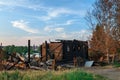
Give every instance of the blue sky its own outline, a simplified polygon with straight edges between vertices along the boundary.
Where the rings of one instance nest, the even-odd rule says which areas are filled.
[[[27,45],[27,41],[29,38],[32,42],[32,44],[34,44],[38,45],[45,41],[46,40],[65,39],[72,39],[87,40],[90,34],[90,32],[87,24],[84,18],[86,14],[87,10],[92,9],[92,4],[96,1],[94,0],[0,0],[0,42],[2,42],[4,46],[5,45],[12,45],[10,44],[19,45]]]

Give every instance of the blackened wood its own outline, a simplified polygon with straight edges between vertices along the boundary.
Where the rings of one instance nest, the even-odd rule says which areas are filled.
[[[46,62],[48,59],[49,50],[48,52],[49,49],[49,46],[47,42],[48,41],[45,41],[46,53]]]
[[[56,62],[61,62],[59,61],[66,63],[70,61],[73,61],[75,56],[77,59],[77,57],[81,57],[84,61],[88,60],[88,42],[86,41],[72,40],[59,40],[62,42],[53,42],[47,43],[47,40],[42,46],[45,46],[43,47],[42,47],[42,51],[44,52],[40,53],[44,55],[41,55],[43,59],[47,61],[48,59],[52,59],[56,59]],[[52,56],[51,58],[52,54],[54,54],[54,57],[52,58]]]
[[[30,40],[28,40],[28,63],[30,63]]]
[[[40,59],[42,62],[42,45],[40,45],[40,55],[41,55]]]

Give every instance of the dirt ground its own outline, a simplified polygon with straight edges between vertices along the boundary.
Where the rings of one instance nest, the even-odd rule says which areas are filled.
[[[104,67],[97,67],[85,68],[83,68],[89,72],[93,72],[92,73],[100,75],[106,77],[111,80],[120,80],[120,68],[115,68],[111,66],[108,66]]]

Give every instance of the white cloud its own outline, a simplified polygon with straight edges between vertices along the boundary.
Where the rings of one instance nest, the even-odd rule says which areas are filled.
[[[52,7],[48,6],[44,6],[42,3],[42,1],[39,1],[39,4],[35,4],[35,3],[29,0],[0,0],[0,7],[3,6],[3,7],[7,7],[7,9],[11,8],[15,7],[13,8],[17,7],[28,8],[29,9],[41,11],[41,10],[47,12],[47,15],[45,16],[40,17],[44,20],[49,20],[53,18],[57,17],[62,14],[72,14],[76,15],[85,16],[86,10],[81,10],[83,9],[79,10],[74,10],[66,8],[61,7],[61,8]]]
[[[13,27],[18,28],[27,32],[32,33],[38,33],[40,32],[36,29],[31,28],[26,24],[29,23],[22,20],[18,20],[20,21],[13,21],[11,22]]]
[[[64,32],[64,33],[59,34],[59,38],[60,37],[64,39],[68,39],[70,35],[69,35]]]
[[[69,21],[65,21],[67,22],[62,25],[70,25],[74,23],[76,21],[74,20],[67,20]]]
[[[75,21],[76,20],[69,20],[64,23],[56,24],[54,25],[56,26],[65,26],[73,24]]]
[[[26,0],[14,0],[8,1],[10,0],[3,1],[5,0],[0,0],[0,7],[3,6],[3,8],[1,9],[5,10],[5,9],[9,10],[13,10],[17,7],[19,7],[33,10],[38,11],[40,11],[41,13],[41,11],[46,13],[46,16],[45,14],[41,16],[40,14],[39,17],[36,18],[43,20],[44,21],[50,20],[54,18],[58,17],[62,15],[66,15],[64,14],[69,15],[77,15],[82,17],[85,16],[86,11],[84,10],[74,10],[66,8],[61,8],[63,7],[59,8],[47,6],[42,5],[42,2],[41,4],[37,4],[30,2],[32,1]]]
[[[44,31],[51,32],[53,31],[60,32],[64,31],[64,28],[60,27],[47,26],[44,28]]]
[[[45,16],[39,17],[39,19],[41,19],[45,21],[50,20],[57,17],[61,16],[62,14],[66,15],[64,14],[71,15],[75,15],[84,16],[85,15],[85,11],[75,11],[70,9],[62,8],[53,8],[55,9],[51,9],[47,11],[47,15]]]
[[[54,29],[54,30],[58,32],[60,32],[64,31],[64,28],[59,27]]]
[[[31,45],[36,44],[34,45],[39,45],[44,42],[45,42],[46,39],[47,41],[52,40],[60,39],[71,40],[75,39],[82,40],[88,40],[90,35],[91,35],[90,31],[88,30],[83,30],[76,32],[72,32],[66,33],[68,32],[56,33],[58,34],[54,33],[53,35],[49,35],[49,34],[45,36],[24,36],[20,38],[18,36],[16,37],[9,37],[9,40],[8,37],[5,36],[1,37],[0,42],[2,42],[4,46],[5,45],[12,45],[12,44],[21,46],[22,45],[27,45],[28,43],[27,42],[30,38],[31,42]]]
[[[81,30],[77,32],[73,32],[71,33],[72,37],[75,37],[77,39],[84,40],[88,40],[91,34],[92,33],[88,30]]]
[[[12,4],[7,2],[6,3],[1,1],[0,1],[0,6],[8,6]]]
[[[19,6],[19,7],[23,7],[24,6],[23,3],[22,3],[19,1],[0,1],[0,6],[3,6],[9,8]]]
[[[60,9],[56,9],[48,10],[47,16],[42,16],[41,18],[46,21],[47,20],[49,20],[53,18],[57,17],[62,14],[69,13],[69,10],[61,8]]]
[[[54,29],[49,26],[47,26],[44,28],[44,31],[46,31],[50,32]]]
[[[37,11],[38,10],[39,11],[40,10],[47,11],[49,9],[45,7],[40,4],[36,4],[32,3],[28,0],[7,0],[3,1],[5,0],[0,0],[0,7],[4,6],[3,7],[3,11],[5,9],[10,10],[17,7],[25,8]]]
[[[66,25],[71,25],[73,22],[73,20],[68,20],[66,23]]]
[[[77,22],[75,21],[77,20],[67,20],[66,22],[60,23],[49,22],[49,21],[45,23],[48,24],[53,25],[51,26],[49,26],[45,27],[45,29],[46,31],[49,27],[50,29],[50,31],[52,27],[59,27],[59,26],[63,27],[71,25]],[[61,29],[60,27],[59,29]],[[63,29],[63,28],[62,27],[62,29]]]
[[[57,35],[60,35],[55,38],[67,39],[72,40],[72,39],[85,40],[89,40],[91,34],[90,31],[86,30],[79,30],[81,31],[71,32],[67,32],[69,33],[64,32]]]

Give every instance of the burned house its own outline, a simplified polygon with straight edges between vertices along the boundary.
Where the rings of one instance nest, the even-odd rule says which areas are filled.
[[[62,63],[75,62],[81,62],[79,61],[86,62],[84,61],[88,60],[88,42],[86,41],[72,40],[60,40],[56,42],[53,42],[47,43],[47,41],[41,45],[41,57],[42,55],[41,59],[42,61],[46,61],[50,59],[55,59],[57,63],[61,63],[64,62]]]
[[[60,40],[56,42],[52,42],[48,43],[46,40],[45,43],[42,44],[40,48],[41,48],[40,52],[41,57],[37,58],[35,58],[35,56],[30,57],[30,40],[28,40],[28,55],[25,57],[21,56],[18,54],[17,53],[13,54],[7,54],[11,57],[10,59],[8,58],[5,62],[4,60],[3,66],[4,64],[4,69],[10,70],[11,69],[15,67],[15,68],[22,69],[26,69],[28,68],[38,70],[45,69],[43,70],[52,69],[56,69],[54,70],[58,69],[59,66],[62,66],[63,68],[63,64],[66,68],[66,64],[71,66],[72,65],[74,64],[73,68],[75,66],[83,66],[86,60],[87,62],[88,58],[88,43],[87,41],[71,40]],[[0,47],[0,53],[2,53],[2,49]],[[13,61],[12,59],[13,57]]]

